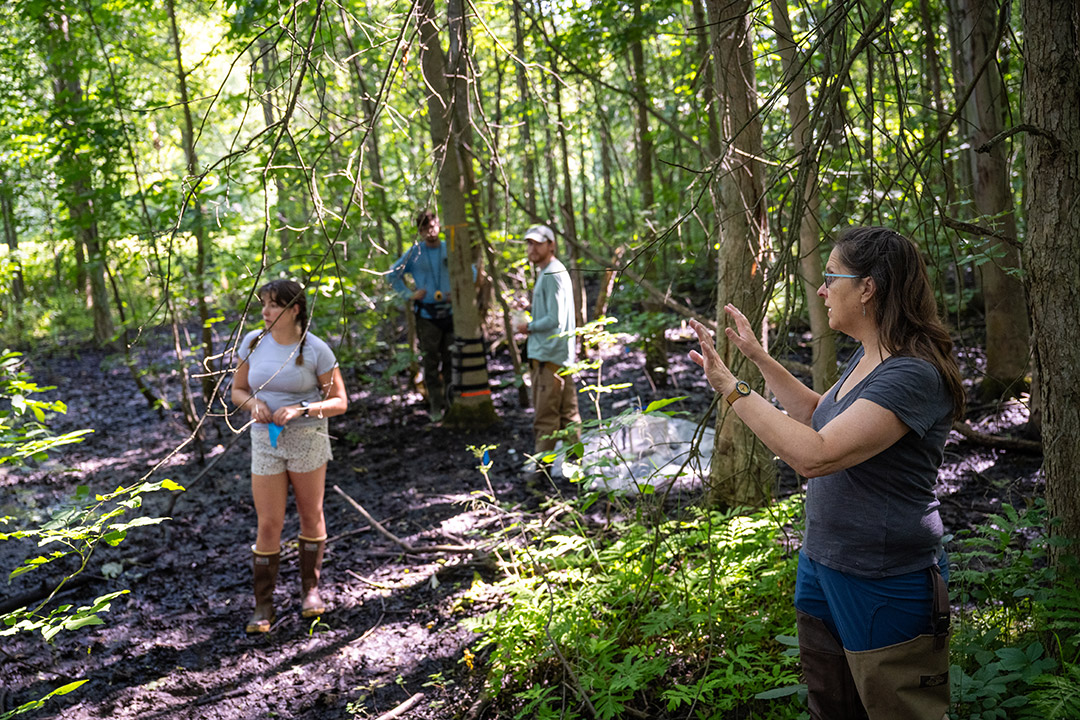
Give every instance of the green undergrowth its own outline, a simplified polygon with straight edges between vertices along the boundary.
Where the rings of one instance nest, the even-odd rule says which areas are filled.
[[[585,522],[594,493],[531,527],[528,540],[505,565],[508,576],[498,583],[502,606],[471,624],[481,636],[474,648],[485,672],[486,690],[504,717],[529,718],[806,718],[805,686],[800,685],[793,606],[796,558],[790,550],[802,498],[787,499],[762,510],[725,512],[686,509],[682,518],[649,523],[639,511],[631,519],[598,527]],[[1063,543],[1051,534],[1045,503],[1039,499],[1020,511],[1008,506],[977,527],[949,539],[953,623],[951,683],[953,720],[1074,720],[1080,716],[1080,576],[1074,554],[1066,551],[1055,564],[1048,556]]]
[[[1021,511],[1007,505],[974,530],[958,534],[951,557],[952,575],[950,587],[954,609],[951,671],[953,706],[950,716],[955,720],[1074,720],[1080,717],[1080,580],[1075,553],[1066,548],[1064,540],[1050,532],[1046,505],[1040,498]],[[1059,562],[1051,563],[1048,556],[1053,549],[1061,551]]]
[[[476,652],[487,650],[488,689],[517,718],[598,718],[679,716],[704,718],[739,717],[795,718],[802,708],[794,698],[766,699],[775,694],[794,695],[798,688],[792,601],[796,559],[785,547],[798,503],[786,500],[761,511],[718,512],[689,509],[685,518],[665,521],[653,527],[637,521],[611,525],[598,538],[572,529],[582,527],[572,522],[537,538],[516,557],[517,573],[499,583],[509,603],[475,622],[474,629],[484,634]]]

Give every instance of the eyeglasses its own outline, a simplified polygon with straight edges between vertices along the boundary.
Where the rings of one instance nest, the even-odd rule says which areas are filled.
[[[834,280],[840,278],[850,278],[855,279],[865,277],[863,276],[848,274],[824,273],[824,284],[826,289],[830,288]]]

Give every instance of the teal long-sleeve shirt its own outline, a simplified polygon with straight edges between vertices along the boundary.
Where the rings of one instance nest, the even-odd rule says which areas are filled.
[[[572,284],[568,271],[558,258],[552,258],[546,267],[541,270],[534,287],[532,302],[532,320],[528,325],[527,354],[530,359],[565,366],[575,362],[575,324]]]

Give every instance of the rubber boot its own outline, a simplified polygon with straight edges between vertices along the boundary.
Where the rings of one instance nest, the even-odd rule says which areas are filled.
[[[245,629],[249,633],[264,633],[269,631],[275,619],[273,604],[273,594],[277,579],[280,557],[280,550],[272,553],[259,552],[253,549],[253,571],[255,603],[255,610]]]
[[[318,591],[318,587],[325,546],[326,536],[319,538],[306,538],[299,535],[299,547],[301,578],[302,602],[301,616],[305,618],[317,617],[326,611],[326,607]]]
[[[930,569],[934,591],[932,633],[917,636],[910,640],[882,648],[858,652],[847,652],[847,661],[871,720],[940,720],[946,716],[950,703],[949,660],[949,603],[947,589],[936,564]]]
[[[862,704],[843,648],[822,620],[797,610],[797,626],[801,664],[808,690],[808,703],[811,720],[866,720],[868,716]]]

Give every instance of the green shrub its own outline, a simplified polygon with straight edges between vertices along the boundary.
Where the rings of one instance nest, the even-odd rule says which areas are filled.
[[[505,698],[518,717],[580,717],[578,698],[566,703],[561,687],[568,679],[581,698],[588,698],[599,718],[623,717],[628,709],[662,706],[683,716],[720,717],[727,711],[756,704],[765,717],[793,717],[798,713],[787,698],[769,704],[754,700],[757,694],[797,684],[797,665],[786,641],[795,631],[792,598],[796,558],[783,549],[784,526],[792,522],[798,504],[789,501],[755,512],[720,512],[692,509],[684,519],[666,521],[653,528],[632,521],[613,526],[609,535],[596,540],[566,527],[536,540],[516,557],[522,572],[499,583],[508,605],[474,623],[474,630],[485,634],[477,645],[491,650],[487,679],[491,690]]]
[[[950,583],[954,606],[962,611],[954,620],[951,675],[954,707],[950,715],[955,720],[990,720],[998,718],[1036,719],[1078,717],[1067,709],[1080,703],[1080,691],[1066,679],[1075,676],[1080,625],[1080,575],[1068,558],[1056,567],[1048,563],[1047,550],[1056,541],[1049,536],[1046,504],[1040,499],[1021,512],[1008,505],[972,531],[959,534],[951,561],[955,569]]]

